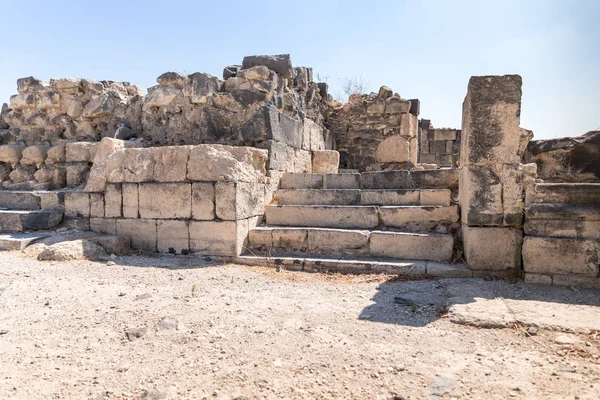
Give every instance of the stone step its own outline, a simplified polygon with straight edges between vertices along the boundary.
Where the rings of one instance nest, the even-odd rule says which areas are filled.
[[[249,247],[254,254],[280,255],[285,254],[301,254],[319,256],[367,256],[422,260],[449,261],[452,259],[454,241],[452,235],[447,234],[415,233],[342,229],[332,229],[308,227],[281,227],[266,226],[253,229],[249,234]]]
[[[325,273],[360,274],[389,274],[418,279],[430,277],[435,278],[468,278],[473,277],[473,271],[463,264],[453,264],[423,261],[388,260],[375,258],[348,258],[326,257],[304,257],[300,256],[278,257],[255,256],[247,254],[238,257],[228,258],[229,262],[251,266],[280,267],[286,270],[297,271]]]
[[[284,173],[280,182],[280,188],[283,189],[360,189],[360,178],[361,174],[357,173],[331,174],[292,173]]]
[[[0,232],[18,233],[19,232],[50,229],[60,224],[63,218],[63,212],[55,210],[0,210]]]
[[[450,190],[446,189],[399,190],[387,189],[377,190],[339,189],[280,189],[274,194],[273,203],[283,205],[408,205],[445,206],[449,206],[450,202]]]
[[[534,203],[559,204],[591,204],[600,205],[600,184],[596,183],[537,183],[535,187],[533,199],[530,200]]]
[[[0,234],[0,250],[21,250],[25,248],[32,243],[38,240],[43,239],[50,235],[47,233],[9,233],[5,234]]]
[[[64,203],[64,191],[18,191],[0,190],[0,209],[19,210],[29,210],[52,209],[61,209]]]
[[[435,189],[439,188],[446,189],[451,189],[458,188],[459,173],[457,169],[439,169],[435,170],[405,171],[407,170],[367,172],[361,174],[361,189]]]
[[[590,221],[600,221],[600,205],[586,204],[582,205],[574,204],[553,204],[541,203],[539,204],[532,204],[525,208],[525,216],[527,220],[533,219],[552,220],[567,220]]]
[[[545,237],[563,238],[586,239],[591,239],[600,240],[600,220],[593,221],[558,219],[527,219],[524,224],[524,231],[526,235]]]

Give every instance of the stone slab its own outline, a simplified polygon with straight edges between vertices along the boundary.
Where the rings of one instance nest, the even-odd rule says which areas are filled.
[[[64,199],[65,205],[65,217],[79,217],[90,218],[90,199],[88,193],[80,192],[67,192]]]
[[[553,238],[526,236],[523,241],[523,263],[525,272],[530,273],[583,275],[597,278],[599,270],[600,241],[596,240],[575,239]]]
[[[250,228],[248,220],[226,221],[193,221],[189,221],[190,251],[206,255],[213,255],[236,256],[240,255],[245,248],[246,240]]]
[[[412,225],[432,226],[442,222],[452,223],[459,221],[458,206],[455,205],[447,207],[427,206],[386,206],[380,207],[380,217],[383,225],[391,227],[402,227]]]
[[[418,206],[420,203],[419,199],[420,195],[419,190],[394,190],[387,189],[383,190],[362,190],[360,193],[360,203],[364,205],[411,205]]]
[[[509,269],[520,268],[521,262],[521,248],[522,234],[520,229],[505,227],[470,227],[463,224],[462,228],[464,255],[468,266],[473,270],[502,271]]]
[[[323,174],[323,189],[360,189],[360,173],[341,173],[339,174]]]
[[[373,228],[379,225],[379,221],[377,207],[363,206],[282,206],[268,205],[266,208],[266,220],[268,225],[295,226],[321,227],[344,228]]]
[[[307,174],[303,173],[299,174],[287,173],[281,176],[280,187],[282,189],[323,189],[323,175],[319,174]]]
[[[556,220],[534,219],[525,220],[524,229],[525,234],[532,236],[564,238],[587,239],[600,239],[600,221],[570,220]]]
[[[123,183],[121,188],[122,190],[122,210],[124,218],[139,218],[139,200],[138,183]]]
[[[357,205],[361,203],[361,194],[360,190],[344,189],[340,190],[334,189],[330,190],[324,189],[281,189],[274,193],[273,203],[281,205]]]
[[[104,216],[108,218],[120,218],[122,215],[122,189],[121,184],[110,184],[110,183],[106,185],[104,196],[104,205],[105,207]]]
[[[366,172],[361,174],[361,189],[419,189],[423,188],[434,189],[440,188],[445,189],[458,187],[459,174],[457,169],[440,169],[436,170],[406,171],[388,171]]]
[[[20,191],[14,191],[0,190],[0,208],[12,209],[19,210],[34,210],[41,209],[41,202],[40,197],[32,192]]]
[[[525,217],[529,220],[535,219],[550,220],[567,220],[590,221],[600,221],[600,207],[593,205],[563,204],[547,204],[530,204],[525,210]]]
[[[14,233],[37,230],[45,230],[50,229],[60,224],[63,218],[63,212],[51,210],[0,210],[0,232]]]
[[[157,250],[162,253],[181,254],[185,254],[189,253],[189,238],[188,221],[182,220],[157,220]]]
[[[442,261],[450,261],[452,258],[454,241],[451,235],[406,233],[375,231],[371,233],[370,242],[370,256],[404,259]]]
[[[49,234],[29,233],[4,233],[0,235],[0,250],[21,250],[25,248],[34,242],[38,240],[43,239],[49,236]]]
[[[131,237],[131,247],[136,250],[140,250],[150,252],[157,252],[157,221],[153,219],[117,219],[117,234]]]
[[[191,219],[191,183],[141,183],[138,188],[139,194],[139,214],[141,218],[150,219]]]
[[[264,185],[260,183],[236,182],[217,182],[215,185],[215,211],[217,218],[224,220],[240,220],[264,214]]]
[[[215,185],[210,182],[196,182],[192,184],[192,219],[199,220],[213,220],[215,217]]]
[[[593,204],[600,205],[600,183],[539,183],[535,185],[533,202],[538,203],[565,204]]]
[[[419,197],[419,204],[422,206],[450,206],[451,198],[451,191],[446,189],[424,189],[420,190]]]

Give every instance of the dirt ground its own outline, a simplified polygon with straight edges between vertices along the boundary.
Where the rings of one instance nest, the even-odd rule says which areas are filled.
[[[569,327],[530,329],[517,323],[505,329],[487,329],[454,323],[447,311],[458,297],[463,305],[478,304],[479,299],[507,299],[524,307],[544,307],[546,316],[559,318],[561,313],[595,315],[600,321],[599,292],[479,280],[451,280],[395,281],[379,276],[348,276],[298,273],[264,268],[224,265],[209,260],[178,257],[121,257],[109,262],[41,262],[17,252],[0,252],[0,398],[5,399],[361,399],[509,399],[600,399],[600,333],[585,328],[578,333],[558,332]],[[479,315],[485,315],[488,307],[480,307]]]

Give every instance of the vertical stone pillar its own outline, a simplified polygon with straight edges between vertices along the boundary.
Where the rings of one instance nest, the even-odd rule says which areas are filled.
[[[520,268],[524,193],[521,162],[522,154],[533,135],[530,131],[520,128],[520,117],[522,88],[522,78],[516,75],[472,77],[469,82],[467,95],[463,104],[462,137],[460,163],[460,199],[464,252],[468,267],[477,270],[502,270]]]

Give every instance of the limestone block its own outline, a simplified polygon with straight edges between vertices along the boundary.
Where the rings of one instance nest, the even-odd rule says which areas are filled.
[[[409,161],[410,145],[408,140],[398,135],[394,135],[387,138],[379,144],[375,152],[375,158],[377,162],[382,163],[405,162]]]
[[[156,220],[150,219],[117,219],[117,235],[129,236],[131,239],[131,246],[133,249],[151,252],[156,252],[157,248],[157,225]]]
[[[280,189],[319,189],[323,188],[323,174],[299,173],[286,173],[282,175],[280,182]]]
[[[366,113],[369,114],[384,114],[386,104],[384,99],[381,100],[372,102],[372,103],[367,105],[366,109]]]
[[[72,142],[65,145],[66,162],[92,162],[94,158],[97,147],[97,144],[92,142]]]
[[[467,95],[463,104],[461,151],[461,166],[484,163],[501,163],[518,164],[521,160],[522,156],[533,133],[519,128],[521,107],[522,81],[521,77],[517,75],[506,75],[502,76],[472,76],[469,82]]]
[[[367,172],[361,174],[361,187],[364,189],[402,189],[425,188],[431,189],[440,188],[445,189],[458,187],[459,181],[459,171],[456,169],[440,169],[438,170],[404,171],[405,170],[377,172]]]
[[[190,151],[190,156],[188,164],[188,170],[187,179],[193,181],[231,181],[254,182],[264,182],[266,174],[266,163],[268,151],[247,147],[236,147],[220,145],[199,145],[193,147]]]
[[[451,194],[450,190],[438,189],[436,190],[421,190],[419,197],[419,202],[421,206],[449,206],[451,199]]]
[[[326,145],[325,136],[322,128],[317,124],[313,121],[309,119],[305,119],[304,124],[304,129],[310,133],[303,133],[303,136],[310,135],[310,151],[326,150]]]
[[[311,173],[313,167],[311,157],[311,152],[306,150],[298,149],[294,149],[294,167],[293,171],[297,173]]]
[[[64,210],[64,192],[60,191],[51,191],[47,192],[42,192],[38,193],[40,200],[40,205],[41,209],[56,210]]]
[[[188,221],[182,220],[157,220],[157,250],[162,253],[183,254],[187,254],[189,251],[189,240]]]
[[[141,183],[138,188],[139,192],[139,212],[140,218],[173,219],[181,218],[186,219],[191,219],[191,183]]]
[[[268,162],[267,166],[269,170],[275,170],[287,172],[294,172],[294,168],[295,152],[293,148],[283,143],[271,140],[269,140],[266,145],[269,152],[268,155]]]
[[[411,137],[409,140],[409,159],[408,161],[415,165],[417,164],[418,154],[419,154],[418,143],[418,139],[415,135],[415,137]]]
[[[385,100],[386,104],[385,113],[390,114],[409,113],[411,105],[410,101],[402,99],[398,96],[393,96]]]
[[[352,249],[367,249],[369,241],[369,231],[353,230],[327,229],[321,229],[315,228],[313,229],[308,229],[308,249],[311,251],[322,251],[343,252]]]
[[[204,182],[200,183],[192,183],[192,219],[199,220],[213,220],[215,217],[215,184],[208,182]]]
[[[373,228],[379,225],[379,219],[377,207],[370,207],[366,206],[358,207],[336,206],[279,206],[269,205],[265,207],[267,224],[271,225],[294,226],[326,227],[345,228]]]
[[[473,226],[517,226],[521,224],[523,216],[523,193],[522,175],[519,165],[501,164],[462,167],[461,171],[460,192],[462,211],[462,221]]]
[[[22,153],[26,147],[23,145],[2,145],[0,148],[0,162],[14,165],[18,163],[21,159]]]
[[[590,221],[580,220],[565,220],[557,219],[553,220],[543,219],[526,219],[524,226],[524,232],[528,235],[535,236],[565,238],[588,239],[596,239],[600,240],[600,221],[588,220]]]
[[[109,115],[113,112],[117,104],[117,100],[108,93],[101,93],[101,94],[93,96],[89,102],[84,106],[82,113],[82,117],[87,118],[98,118]]]
[[[451,235],[422,234],[412,233],[384,232],[376,231],[371,233],[369,246],[371,256],[418,260],[445,261],[450,261],[452,258],[453,246],[454,242]]]
[[[509,269],[520,268],[521,262],[521,249],[522,233],[520,229],[505,227],[472,227],[466,226],[463,221],[462,231],[463,239],[464,253],[467,263],[471,269],[478,270],[492,270],[496,271]]]
[[[272,202],[274,193],[278,190],[281,179],[284,173],[280,171],[270,170],[266,179],[265,188],[265,194],[264,203],[269,204]]]
[[[307,229],[289,228],[273,228],[271,232],[272,240],[271,244],[273,248],[287,249],[295,251],[300,250],[306,250],[308,246],[308,233]]]
[[[55,146],[50,147],[47,152],[45,163],[48,165],[53,165],[57,163],[64,163],[66,160],[66,143],[62,142]]]
[[[22,153],[22,157],[20,161],[20,164],[25,166],[34,165],[39,168],[45,161],[47,154],[48,146],[42,145],[34,145],[25,148]]]
[[[66,166],[66,183],[68,187],[73,188],[85,184],[87,180],[90,167],[88,163],[73,163]]]
[[[434,129],[433,134],[433,140],[438,141],[452,141],[456,140],[457,136],[457,134],[456,130],[452,129]]]
[[[117,231],[117,220],[109,218],[90,218],[90,230],[101,233],[116,235]]]
[[[458,207],[456,205],[445,207],[404,207],[384,206],[380,208],[380,217],[383,224],[389,227],[400,227],[416,225],[420,225],[426,227],[433,227],[441,222],[456,222],[459,220]]]
[[[138,218],[139,216],[138,200],[139,196],[138,191],[138,183],[122,183],[122,202],[123,218]]]
[[[104,137],[97,148],[88,180],[84,190],[88,192],[103,192],[106,182],[109,181],[109,175],[111,182],[123,182],[123,163],[125,142],[121,140]]]
[[[123,178],[124,182],[153,182],[154,174],[155,161],[154,154],[159,148],[148,149],[144,148],[133,148],[131,149],[125,149],[123,159]]]
[[[354,173],[339,173],[334,174],[323,174],[323,189],[360,189],[360,174]]]
[[[105,190],[104,196],[105,200],[105,217],[110,218],[120,218],[122,215],[122,191],[121,184],[107,184]]]
[[[298,119],[294,118],[280,112],[279,117],[279,122],[281,133],[282,142],[283,142],[297,149],[302,148],[303,134],[303,127],[302,122]]]
[[[215,208],[217,218],[224,220],[238,220],[260,215],[264,214],[264,188],[263,184],[242,182],[217,182],[215,185]]]
[[[82,115],[83,111],[83,102],[80,101],[75,99],[68,99],[66,100],[65,101],[65,110],[68,116],[72,118],[72,119],[76,119],[80,117]]]
[[[285,205],[357,205],[361,203],[361,192],[358,190],[339,190],[337,189],[329,190],[283,189],[279,189],[274,195],[274,204]]]
[[[532,202],[540,203],[559,204],[579,204],[600,205],[600,184],[594,183],[536,183],[533,193],[534,194]]]
[[[531,273],[554,274],[564,274],[583,275],[593,277],[598,276],[599,269],[600,241],[596,240],[574,239],[554,238],[526,236],[523,242],[523,263],[525,271]]]
[[[162,147],[152,148],[154,167],[153,177],[155,182],[180,182],[186,180],[187,170],[187,165],[189,157],[189,153],[192,146],[168,146]]]
[[[419,191],[413,190],[362,190],[360,194],[361,196],[361,204],[366,205],[419,205]]]
[[[88,193],[80,192],[67,192],[64,197],[65,209],[65,217],[82,217],[86,218],[90,217],[90,198]]]
[[[406,137],[416,137],[418,132],[418,116],[408,113],[406,113],[401,115],[400,135]]]
[[[250,230],[248,238],[249,244],[255,247],[263,247],[268,249],[273,247],[272,240],[272,229],[254,229]]]
[[[104,218],[105,214],[104,195],[101,193],[90,193],[90,217],[95,218]],[[91,226],[91,219],[90,224]]]
[[[163,107],[167,106],[178,96],[182,96],[182,90],[177,88],[173,87],[160,86],[151,92],[146,98],[143,106],[143,110],[147,110],[151,107]]]
[[[436,154],[421,154],[420,162],[423,164],[430,164],[434,165],[437,163],[437,159]]]
[[[190,250],[193,252],[209,255],[213,255],[236,256],[241,254],[244,249],[249,230],[249,220],[225,221],[195,221],[193,220],[189,222]]]
[[[253,144],[262,142],[266,140],[273,140],[279,142],[283,142],[279,119],[279,112],[276,107],[272,105],[260,107],[253,117],[240,127],[240,133],[245,143]],[[231,79],[226,82],[227,84]]]
[[[340,156],[338,151],[332,150],[322,150],[318,151],[314,151],[312,155],[312,172],[322,174],[337,174],[339,165],[339,160]]]
[[[14,183],[20,183],[30,181],[34,179],[35,167],[33,166],[26,167],[22,166],[18,166],[10,172],[9,175],[10,180]]]

